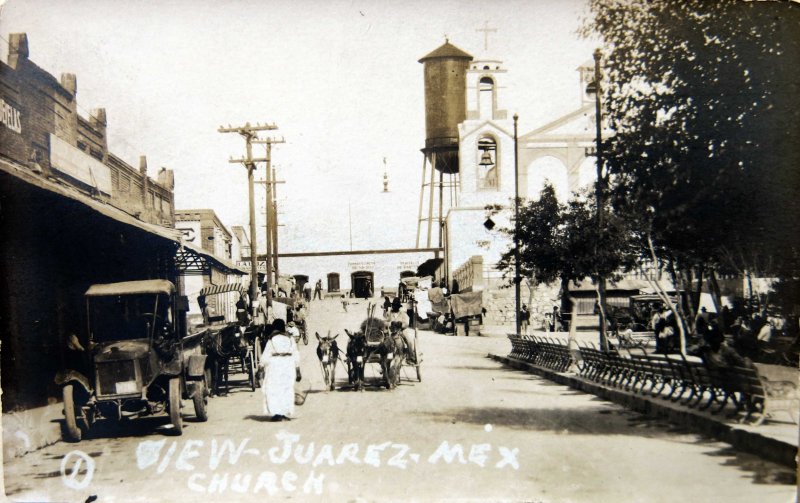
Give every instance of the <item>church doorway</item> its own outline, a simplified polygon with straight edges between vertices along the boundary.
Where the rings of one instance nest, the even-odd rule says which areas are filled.
[[[352,295],[358,298],[372,298],[374,291],[374,274],[369,271],[358,271],[351,274]]]

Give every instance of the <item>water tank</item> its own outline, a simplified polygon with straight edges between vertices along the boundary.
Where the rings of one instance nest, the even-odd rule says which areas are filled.
[[[436,169],[446,173],[458,172],[458,124],[466,120],[466,75],[472,56],[446,41],[443,45],[419,60],[424,66],[425,103],[426,111],[426,134],[425,151],[429,154],[436,154]]]

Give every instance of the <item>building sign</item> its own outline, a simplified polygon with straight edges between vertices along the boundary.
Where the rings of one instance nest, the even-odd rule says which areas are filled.
[[[51,167],[108,195],[112,194],[111,170],[102,163],[54,135],[50,133],[50,159]]]
[[[186,228],[182,227],[178,227],[177,230],[181,232],[183,236],[183,240],[187,242],[194,242],[196,238],[196,233],[195,229],[190,227]]]
[[[0,115],[0,119],[6,127],[17,133],[21,133],[21,117],[20,112],[0,98],[0,106],[2,110]]]
[[[358,271],[362,270],[369,271],[375,268],[375,261],[359,261],[357,262],[348,262],[348,265],[352,271]]]
[[[249,271],[251,265],[251,261],[236,261],[236,265]],[[266,261],[258,261],[257,268],[258,272],[266,273],[267,268],[266,265]]]

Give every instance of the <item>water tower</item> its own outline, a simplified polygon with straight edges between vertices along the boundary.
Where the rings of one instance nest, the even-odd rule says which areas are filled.
[[[446,41],[444,44],[418,61],[424,65],[424,75],[426,122],[426,135],[423,164],[416,246],[424,239],[427,247],[432,247],[432,234],[435,227],[438,237],[438,246],[442,247],[442,231],[445,209],[444,204],[446,190],[449,197],[449,207],[457,204],[457,196],[459,165],[459,140],[458,125],[467,118],[467,91],[466,76],[472,56]]]

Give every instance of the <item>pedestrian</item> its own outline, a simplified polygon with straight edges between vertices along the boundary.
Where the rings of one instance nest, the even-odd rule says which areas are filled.
[[[388,316],[389,310],[392,304],[388,296],[384,296],[384,302],[382,307],[383,309],[383,316],[384,318],[388,318]]]
[[[269,322],[269,313],[267,297],[266,290],[261,292],[258,298],[256,308],[254,315],[254,324],[262,327]]]
[[[314,294],[313,300],[314,299],[315,301],[318,297],[321,301],[322,299],[322,282],[319,278],[315,285]]]
[[[246,293],[242,292],[239,299],[236,303],[236,315],[239,325],[243,327],[248,325],[249,321],[249,317],[247,309],[247,304]]]
[[[203,325],[210,325],[210,309],[207,303],[206,296],[201,294],[197,299],[202,315]]]
[[[552,325],[551,332],[559,331],[561,327],[562,319],[561,321],[561,316],[559,312],[559,308],[557,306],[553,306],[552,315]]]
[[[260,365],[264,370],[265,380],[262,389],[264,396],[264,413],[272,417],[272,421],[288,420],[295,416],[295,402],[294,383],[300,381],[301,377],[299,352],[295,341],[285,333],[286,326],[284,320],[276,319],[273,324],[273,337],[268,341],[261,360]]]
[[[304,284],[303,291],[303,296],[306,301],[309,302],[311,301],[311,284],[307,282]]]
[[[530,313],[528,310],[527,305],[523,304],[520,313],[519,317],[520,323],[520,329],[522,334],[527,335],[528,331],[530,317]]]
[[[342,305],[344,312],[348,312],[347,305],[348,307],[348,303],[347,298],[345,294],[343,294],[342,293],[341,298]]]

